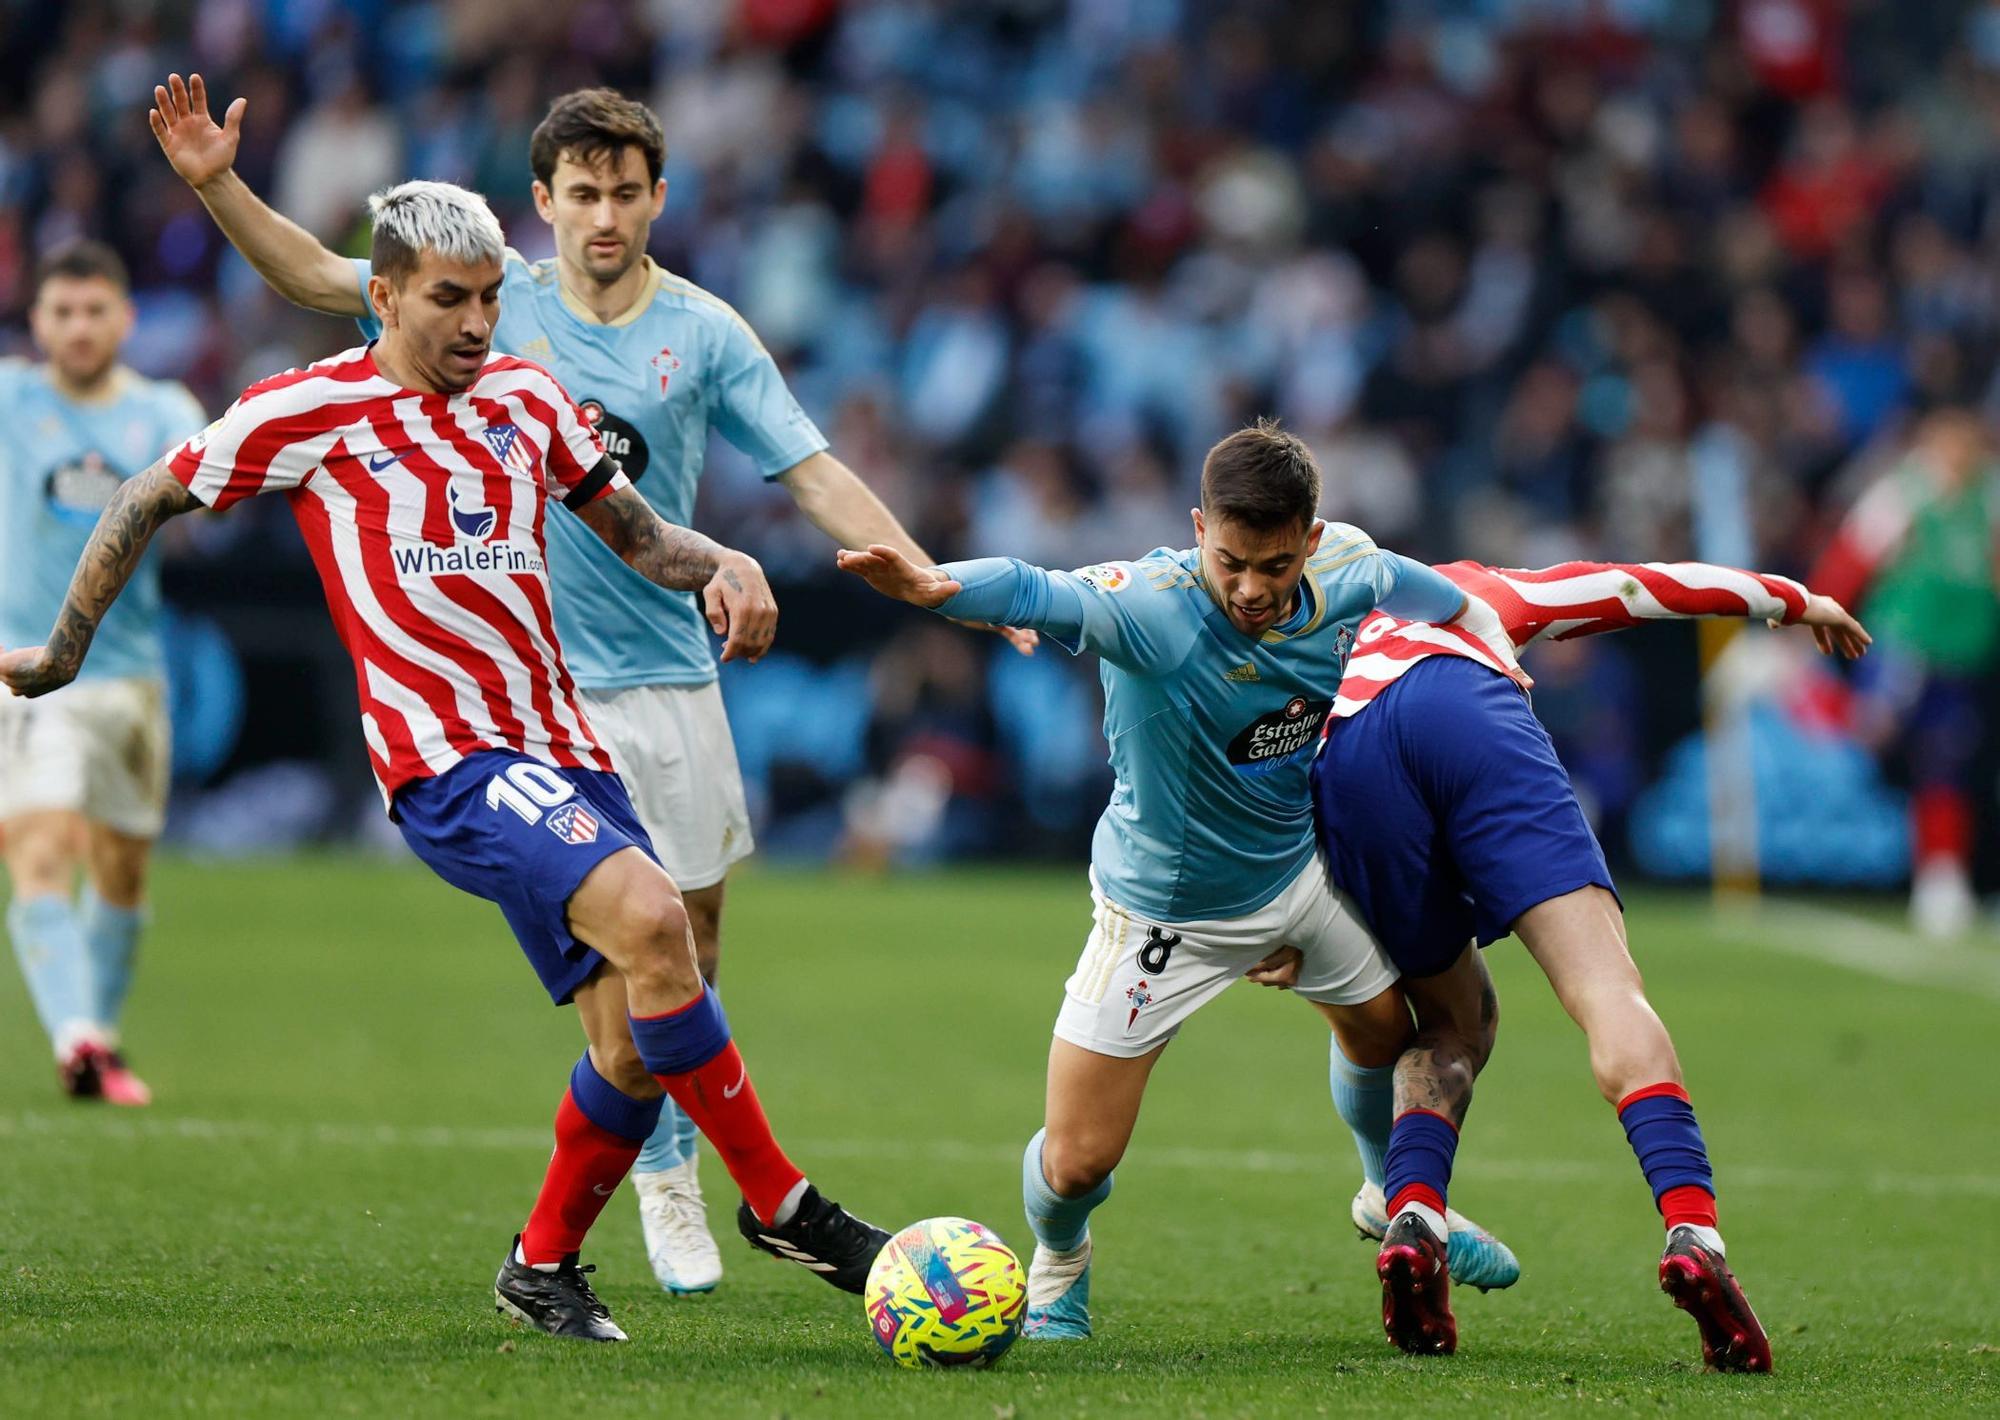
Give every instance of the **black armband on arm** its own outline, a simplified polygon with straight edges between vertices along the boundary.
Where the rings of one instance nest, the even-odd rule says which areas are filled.
[[[577,511],[596,499],[604,489],[622,470],[614,456],[606,455],[577,486],[563,498],[563,505],[571,511]]]

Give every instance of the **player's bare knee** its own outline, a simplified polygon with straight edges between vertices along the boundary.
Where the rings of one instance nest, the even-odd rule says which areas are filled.
[[[626,958],[621,968],[632,983],[649,993],[693,994],[700,984],[690,940],[687,913],[678,892],[663,878],[657,886],[649,886],[634,893],[623,904],[619,926]]]
[[[66,835],[47,829],[10,826],[7,835],[6,867],[15,895],[23,897],[68,894],[75,875],[76,860]]]

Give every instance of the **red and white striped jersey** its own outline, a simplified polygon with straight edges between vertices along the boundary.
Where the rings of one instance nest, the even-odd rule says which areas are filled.
[[[1573,562],[1537,570],[1497,569],[1470,562],[1439,565],[1436,570],[1492,607],[1518,650],[1539,639],[1564,640],[1632,627],[1645,620],[1716,616],[1751,617],[1793,623],[1805,613],[1807,589],[1790,579],[1700,563],[1629,564]],[[1494,654],[1471,635],[1456,627],[1407,622],[1377,611],[1360,625],[1331,717],[1355,715],[1415,663],[1434,655],[1464,655],[1505,675]]]
[[[531,362],[494,354],[469,390],[454,394],[413,392],[383,377],[368,346],[254,384],[218,421],[168,455],[170,470],[200,501],[218,510],[260,493],[286,493],[320,577],[338,633],[354,663],[365,739],[385,799],[412,781],[441,774],[481,749],[511,749],[558,767],[612,771],[613,761],[584,718],[553,627],[543,521],[551,494],[575,508],[627,485],[584,416],[553,376]]]

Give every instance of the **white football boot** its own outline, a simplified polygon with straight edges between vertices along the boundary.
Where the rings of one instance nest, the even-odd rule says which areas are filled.
[[[696,1161],[692,1159],[663,1171],[632,1173],[649,1261],[658,1282],[669,1293],[680,1295],[710,1292],[719,1284],[723,1270],[719,1249],[707,1226]]]
[[[1511,1250],[1491,1233],[1456,1210],[1447,1207],[1449,1273],[1452,1280],[1484,1291],[1512,1286],[1520,1276],[1520,1265]],[[1351,1204],[1351,1218],[1358,1232],[1364,1237],[1382,1242],[1389,1226],[1383,1189],[1372,1182],[1365,1182]]]
[[[1058,1252],[1038,1243],[1029,1270],[1027,1308],[1022,1334],[1028,1340],[1081,1340],[1092,1336],[1089,1309],[1090,1268],[1093,1250],[1089,1235],[1073,1250]]]

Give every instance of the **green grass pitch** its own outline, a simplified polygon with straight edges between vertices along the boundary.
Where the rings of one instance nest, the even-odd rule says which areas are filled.
[[[1656,1002],[1675,1033],[1716,1164],[1730,1253],[1774,1339],[1776,1375],[1703,1375],[1694,1328],[1654,1288],[1659,1226],[1615,1119],[1589,1083],[1583,1045],[1516,944],[1494,948],[1503,1027],[1461,1150],[1453,1201],[1511,1241],[1526,1271],[1511,1293],[1457,1295],[1461,1354],[1413,1361],[1382,1340],[1369,1249],[1346,1222],[1358,1166],[1326,1096],[1326,1033],[1297,1000],[1241,986],[1193,1023],[1164,1059],[1113,1200],[1097,1215],[1096,1340],[1013,1352],[991,1373],[907,1374],[878,1354],[857,1302],[724,1236],[728,1276],[712,1298],[674,1302],[653,1289],[628,1192],[615,1197],[586,1254],[631,1346],[588,1349],[507,1327],[493,1313],[488,1283],[541,1175],[552,1109],[580,1044],[572,1014],[549,1009],[492,910],[407,867],[334,858],[247,866],[167,865],[127,1036],[161,1102],[141,1114],[64,1103],[12,969],[0,985],[0,1412],[19,1415],[968,1416],[1413,1414],[1457,1406],[1485,1416],[1620,1407],[1650,1415],[2000,1412],[2000,950],[1970,942],[1928,954],[1866,911],[1785,908],[1758,919],[1716,919],[1699,898],[1641,897],[1630,923]],[[1081,869],[873,880],[753,870],[731,887],[724,983],[734,1025],[782,1140],[830,1193],[888,1226],[944,1212],[985,1219],[1024,1252],[1016,1160],[1039,1115],[1048,1025],[1089,919]],[[709,1156],[706,1185],[725,1228],[735,1196]]]

